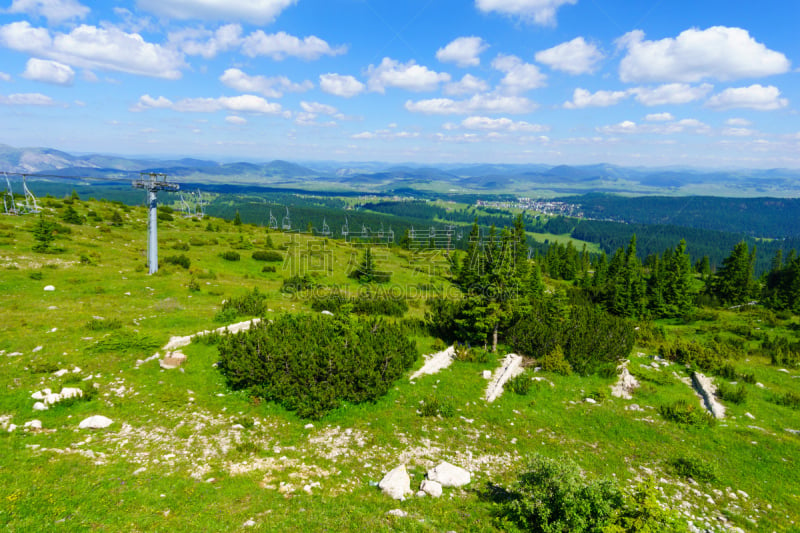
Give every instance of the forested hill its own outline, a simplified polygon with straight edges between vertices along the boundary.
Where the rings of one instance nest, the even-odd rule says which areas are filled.
[[[703,196],[681,197],[641,197],[633,198],[599,194],[590,194],[577,197],[564,198],[559,201],[580,205],[586,218],[644,224],[664,224],[736,233],[762,238],[780,238],[800,236],[800,199],[768,198],[727,198]]]

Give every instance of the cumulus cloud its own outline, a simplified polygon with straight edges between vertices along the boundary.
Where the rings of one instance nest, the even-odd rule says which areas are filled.
[[[582,88],[575,88],[572,101],[564,102],[564,107],[568,109],[582,109],[588,107],[606,107],[615,105],[630,95],[629,91],[598,91],[594,93]]]
[[[251,76],[239,69],[233,68],[226,70],[219,79],[225,85],[236,90],[247,93],[257,93],[270,98],[278,98],[282,96],[284,92],[303,92],[312,89],[314,84],[307,80],[301,83],[297,83],[291,82],[286,76],[267,77],[259,75]]]
[[[721,133],[725,136],[742,137],[753,136],[759,133],[757,131],[749,128],[739,127],[724,128]]]
[[[460,125],[465,129],[478,130],[516,132],[541,132],[550,130],[548,126],[537,124],[533,124],[523,121],[515,121],[507,117],[495,118],[480,116],[472,116],[465,118]]]
[[[466,74],[460,81],[448,83],[444,86],[443,93],[450,95],[455,95],[474,94],[487,91],[489,87],[485,81],[470,74]]]
[[[247,123],[247,120],[243,117],[235,115],[230,115],[225,118],[225,122],[236,125],[242,125]]]
[[[637,101],[646,106],[653,106],[673,104],[683,104],[698,100],[706,96],[714,87],[709,84],[704,84],[697,86],[679,83],[673,83],[651,88],[642,87],[630,89],[630,92],[635,95]]]
[[[752,122],[749,120],[741,118],[731,118],[725,121],[725,125],[736,127],[746,127],[752,125]]]
[[[288,57],[296,57],[308,60],[316,60],[323,56],[336,56],[346,53],[347,46],[331,47],[327,42],[315,36],[309,36],[302,39],[281,31],[273,34],[267,34],[261,30],[257,30],[243,39],[242,44],[242,52],[250,57],[267,56],[275,60],[282,60]]]
[[[2,81],[6,82],[11,81],[12,77],[8,74],[4,72],[0,72],[0,81]]]
[[[454,63],[460,67],[478,66],[480,63],[479,55],[489,47],[481,37],[460,37],[454,40],[444,47],[439,49],[436,54],[437,59],[442,62],[447,62]]]
[[[368,78],[368,86],[371,91],[383,93],[387,87],[396,87],[411,91],[431,91],[436,89],[440,83],[450,81],[450,75],[446,73],[439,73],[417,64],[412,60],[406,63],[401,63],[385,56],[379,66],[370,65],[367,70]]]
[[[707,101],[707,106],[713,108],[722,110],[726,109],[741,108],[747,108],[762,111],[767,111],[781,109],[787,107],[789,103],[788,99],[782,98],[780,90],[774,86],[763,86],[759,84],[755,84],[748,87],[732,88],[726,89],[720,93],[713,96]]]
[[[382,130],[378,130],[374,132],[367,131],[352,135],[351,136],[352,139],[368,140],[369,139],[381,139],[385,140],[406,139],[419,137],[419,132],[395,131],[388,129],[384,129]]]
[[[363,92],[366,86],[354,77],[349,75],[342,75],[334,73],[320,74],[320,88],[326,93],[347,98],[350,98]]]
[[[617,134],[654,134],[667,135],[687,132],[697,134],[708,134],[712,129],[704,123],[696,119],[682,119],[662,124],[638,124],[632,121],[627,120],[617,124],[599,127],[597,129],[600,133],[616,135]]]
[[[208,59],[214,57],[219,53],[229,50],[241,44],[242,40],[242,27],[237,24],[226,24],[212,32],[203,28],[186,28],[169,34],[168,39],[172,45],[188,55],[198,55]]]
[[[241,21],[258,24],[270,24],[284,10],[298,1],[296,0],[137,0],[137,4],[140,9],[165,17],[177,19],[189,19],[235,21]]]
[[[476,6],[480,11],[487,12],[497,12],[508,15],[517,16],[525,20],[541,25],[555,25],[556,20],[555,17],[557,9],[564,5],[573,5],[577,3],[577,0],[476,0]]]
[[[241,113],[245,112],[261,114],[280,114],[282,110],[280,104],[269,102],[263,98],[255,95],[241,95],[233,97],[205,98],[187,98],[174,102],[162,96],[154,98],[145,93],[131,109],[131,111],[144,111],[150,109],[169,109],[180,112],[212,113],[223,110]]]
[[[40,57],[45,57],[72,66],[93,69],[109,70],[169,79],[177,79],[181,77],[180,69],[185,66],[183,56],[177,51],[155,44],[147,42],[138,34],[126,33],[114,27],[101,28],[93,26],[81,25],[73,29],[68,33],[54,33],[52,36],[47,28],[34,28],[26,21],[22,21],[0,26],[0,44],[8,48]]]
[[[27,61],[25,72],[21,75],[26,79],[59,85],[66,86],[72,85],[75,75],[74,70],[67,65],[55,61],[32,58]]]
[[[637,30],[628,33],[616,41],[618,46],[628,51],[620,64],[620,78],[626,82],[698,82],[705,79],[715,79],[723,81],[785,73],[790,69],[790,63],[784,54],[771,50],[751,37],[747,30],[732,27],[716,26],[705,30],[688,29],[675,38],[667,38],[656,41],[644,40],[644,32]]]
[[[605,57],[594,44],[587,43],[581,36],[569,41],[558,45],[549,49],[541,51],[535,54],[536,61],[547,65],[553,69],[563,71],[573,75],[591,73],[595,71],[598,63]]]
[[[5,105],[22,105],[45,106],[55,105],[51,97],[38,93],[19,93],[17,94],[12,94],[7,96],[3,95],[0,95],[0,104]]]
[[[417,101],[406,101],[405,108],[409,111],[437,115],[485,113],[494,114],[521,114],[534,111],[538,106],[526,97],[488,94],[479,94],[468,99],[459,101],[447,98],[440,98]]]
[[[13,0],[12,4],[6,11],[9,13],[22,13],[36,17],[44,17],[51,23],[56,24],[73,19],[83,19],[90,12],[89,8],[74,0]]]
[[[492,62],[492,67],[497,70],[506,74],[500,82],[504,90],[512,94],[516,94],[545,86],[547,77],[542,73],[536,65],[526,63],[516,56],[499,54]]]
[[[338,115],[338,110],[333,106],[316,102],[310,102],[302,101],[300,105],[303,110],[308,113],[320,114],[329,115]]]
[[[670,112],[666,112],[659,113],[649,114],[645,116],[645,121],[656,122],[673,121],[674,117]]]

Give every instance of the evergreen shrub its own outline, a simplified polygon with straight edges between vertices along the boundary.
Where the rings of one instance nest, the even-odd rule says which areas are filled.
[[[225,337],[219,345],[220,361],[218,367],[232,388],[238,390],[247,390],[255,396],[278,403],[302,417],[317,419],[346,402],[354,404],[376,400],[387,392],[393,383],[413,365],[417,357],[414,343],[402,334],[397,326],[380,319],[357,319],[350,317],[298,314],[283,314],[270,323],[262,322],[243,332]]]
[[[269,250],[257,250],[252,253],[252,258],[257,261],[276,262],[283,262],[283,256],[280,252]]]

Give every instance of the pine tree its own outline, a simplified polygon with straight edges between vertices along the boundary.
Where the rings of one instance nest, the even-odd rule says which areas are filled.
[[[240,215],[239,210],[236,210],[235,217],[233,223],[234,226],[240,226],[242,225],[242,221]]]
[[[46,253],[51,250],[50,245],[55,239],[55,224],[51,221],[45,219],[42,213],[40,213],[38,221],[31,230],[36,243],[33,247],[33,251],[41,253]]]
[[[710,278],[707,286],[709,292],[717,297],[721,301],[730,305],[742,304],[748,302],[755,293],[755,283],[753,279],[755,256],[755,246],[751,253],[745,240],[735,245],[730,256],[725,259],[722,266],[715,275]]]
[[[67,223],[75,225],[81,225],[83,221],[80,216],[77,212],[72,205],[68,205],[64,212],[62,216],[62,220]]]
[[[119,211],[115,210],[112,215],[111,220],[111,225],[115,227],[119,227],[123,226],[123,220],[121,215]]]

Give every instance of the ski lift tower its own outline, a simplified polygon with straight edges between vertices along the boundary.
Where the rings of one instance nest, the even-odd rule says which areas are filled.
[[[132,182],[133,187],[137,188],[146,189],[148,193],[149,214],[148,219],[148,260],[149,274],[155,274],[158,270],[158,252],[157,229],[157,190],[168,190],[175,191],[179,189],[179,184],[167,183],[167,175],[159,173],[140,173],[140,178]]]

